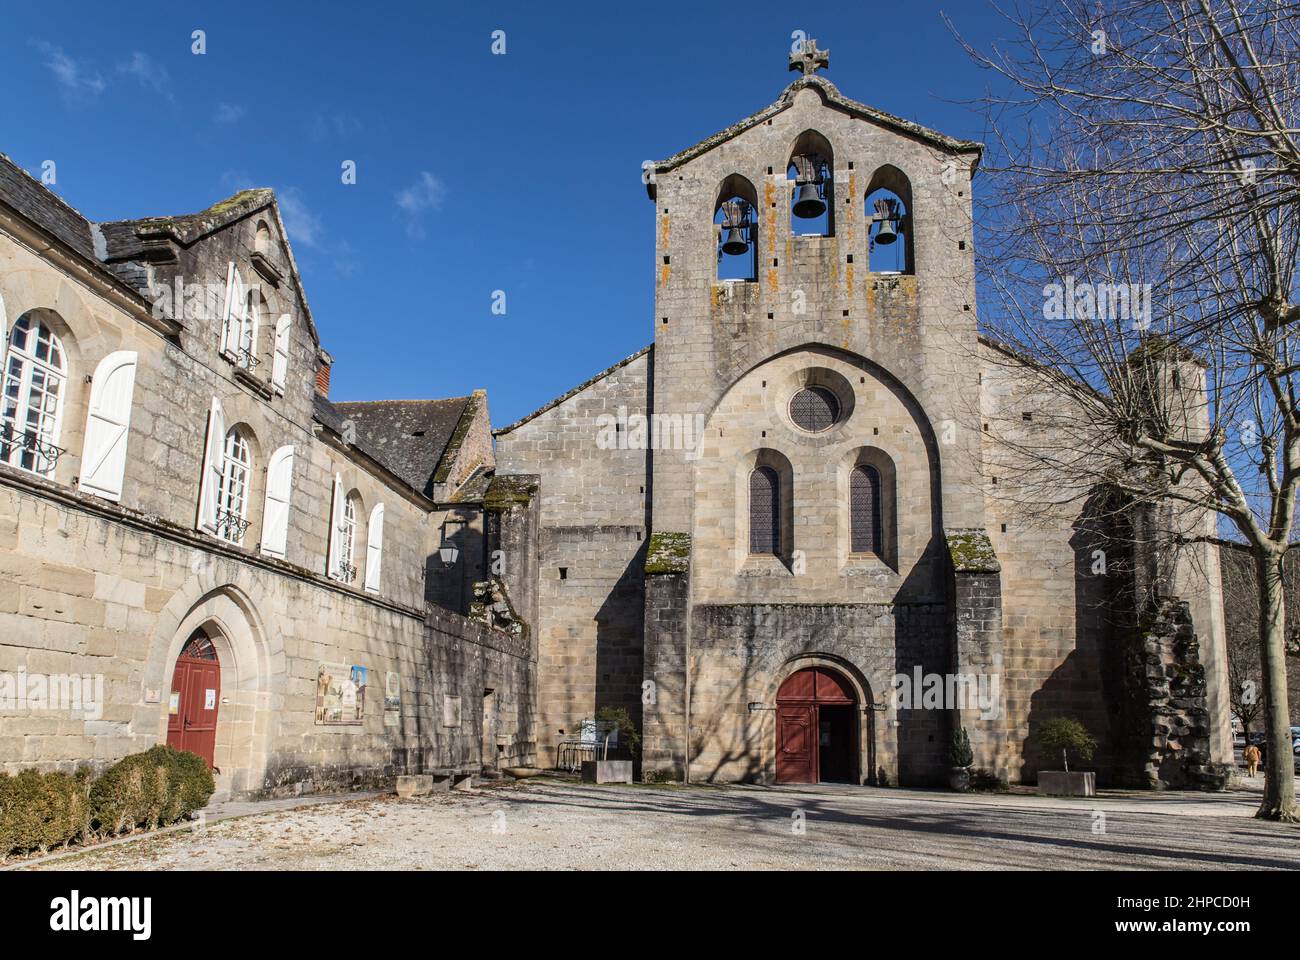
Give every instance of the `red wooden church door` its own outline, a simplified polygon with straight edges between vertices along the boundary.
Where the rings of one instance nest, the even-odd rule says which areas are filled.
[[[177,660],[172,683],[167,742],[175,748],[192,752],[204,758],[213,767],[220,691],[220,663],[215,649],[207,635],[200,631],[191,637]]]
[[[783,682],[777,694],[776,753],[776,782],[781,783],[816,783],[823,780],[854,780],[856,772],[855,692],[845,678],[833,670],[816,667],[797,671]]]

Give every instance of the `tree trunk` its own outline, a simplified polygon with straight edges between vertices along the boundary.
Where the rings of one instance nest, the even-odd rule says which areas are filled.
[[[1267,740],[1264,797],[1256,817],[1293,822],[1297,820],[1293,751],[1289,719],[1285,654],[1285,599],[1283,589],[1283,554],[1256,555],[1256,565],[1260,611],[1259,622],[1260,654],[1264,692],[1264,717]]]

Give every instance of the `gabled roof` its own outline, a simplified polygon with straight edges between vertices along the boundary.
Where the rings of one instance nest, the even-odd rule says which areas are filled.
[[[734,138],[747,130],[759,125],[792,106],[796,96],[802,89],[813,88],[819,91],[827,103],[849,114],[925,142],[952,153],[982,153],[984,145],[976,141],[959,140],[846,97],[825,77],[814,74],[800,77],[788,86],[774,103],[688,148],[652,165],[656,173],[667,172]],[[651,198],[655,197],[655,185],[653,179],[646,186]]]
[[[173,240],[182,246],[188,247],[198,240],[275,202],[274,192],[268,188],[256,188],[242,191],[197,213],[172,216],[160,216],[103,222],[100,227],[107,229],[127,226],[133,234],[141,239],[162,237]]]
[[[576,395],[602,379],[650,352],[654,348],[651,344],[607,368],[599,373],[511,424],[493,431],[493,436],[500,436],[512,431]]]
[[[314,343],[319,346],[320,340],[274,192],[269,188],[254,188],[241,191],[199,212],[172,216],[161,216],[104,222],[95,226],[103,234],[105,249],[100,259],[112,262],[129,261],[147,254],[148,250],[173,243],[185,248],[230,225],[263,210],[269,210],[275,222],[288,260],[293,283]]]
[[[434,484],[444,479],[466,431],[477,409],[481,391],[470,396],[444,399],[337,402],[331,405],[341,418],[353,422],[359,447],[424,496],[432,498]]]

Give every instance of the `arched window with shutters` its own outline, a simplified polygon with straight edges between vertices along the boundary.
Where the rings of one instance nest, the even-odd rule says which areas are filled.
[[[781,495],[779,474],[771,466],[759,465],[752,470],[749,477],[749,554],[778,556],[781,552]]]
[[[56,463],[63,450],[57,446],[69,379],[67,356],[62,342],[47,323],[29,313],[20,317],[9,334],[0,397],[0,461],[47,478],[52,477]]]
[[[216,516],[217,534],[229,542],[242,545],[245,532],[248,526],[248,506],[253,463],[249,438],[244,431],[236,427],[229,430],[226,435],[223,450],[223,464],[217,496],[217,511]]]
[[[881,555],[883,545],[881,479],[879,471],[870,464],[857,464],[851,472],[849,490],[850,548],[852,553]]]

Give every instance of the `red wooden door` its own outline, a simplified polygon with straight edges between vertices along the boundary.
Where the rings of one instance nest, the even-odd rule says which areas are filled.
[[[206,635],[200,633],[191,638],[177,660],[172,683],[167,743],[175,748],[192,752],[204,758],[209,766],[213,766],[220,693],[220,664],[215,650]]]
[[[857,765],[857,738],[854,730],[856,697],[852,687],[844,677],[829,668],[814,667],[800,670],[787,677],[777,692],[777,734],[776,783],[815,783],[825,781],[855,781]]]
[[[776,778],[778,783],[814,783],[818,781],[816,705],[811,704],[777,704],[777,749]]]

